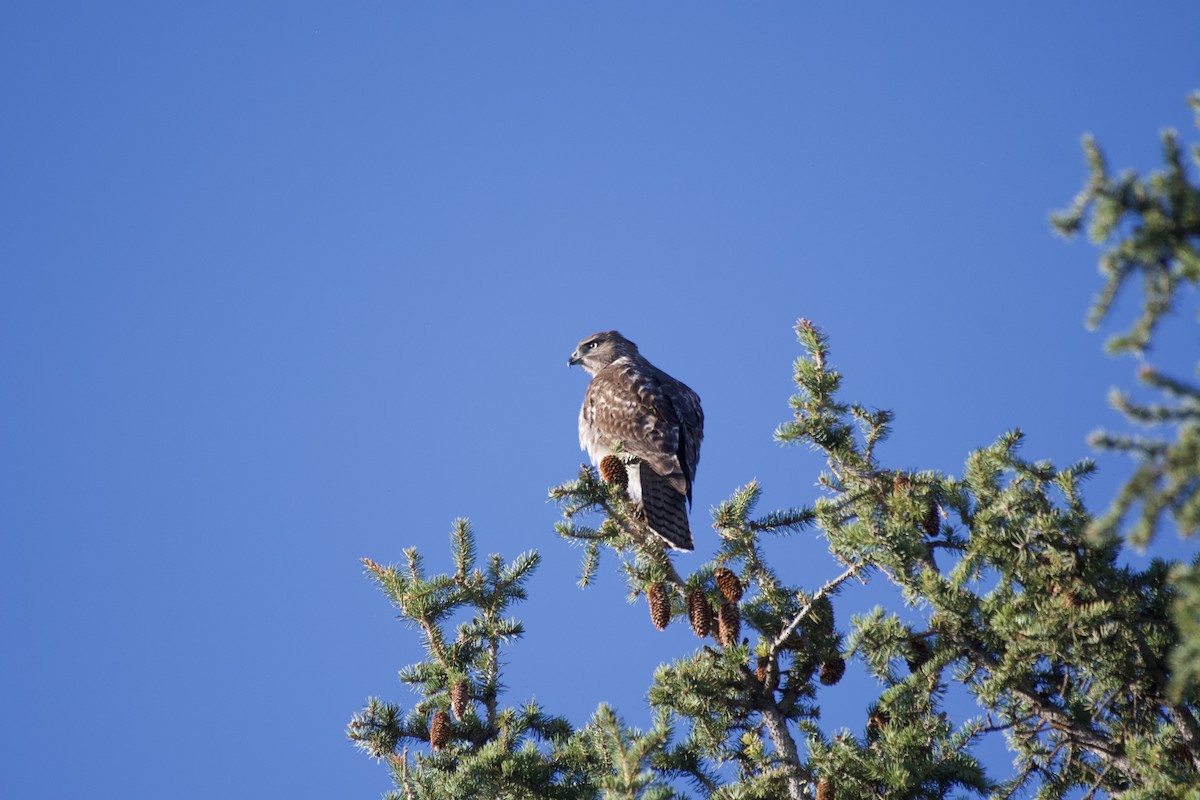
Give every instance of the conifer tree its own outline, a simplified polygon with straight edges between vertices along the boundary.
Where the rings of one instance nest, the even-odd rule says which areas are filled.
[[[758,513],[761,486],[751,481],[712,512],[719,546],[707,562],[671,560],[629,499],[621,463],[582,468],[576,479],[550,490],[564,513],[557,534],[582,550],[582,585],[587,586],[610,553],[654,626],[687,625],[700,640],[686,653],[665,653],[646,690],[654,724],[646,733],[630,728],[600,697],[594,717],[578,728],[532,703],[504,705],[501,650],[520,640],[522,624],[510,615],[539,559],[536,553],[479,561],[470,525],[456,521],[451,538],[454,572],[428,576],[415,549],[396,567],[364,560],[368,572],[419,634],[427,656],[400,674],[419,697],[410,711],[374,698],[352,719],[347,734],[365,752],[388,763],[397,786],[391,798],[831,798],[1057,797],[1200,798],[1200,705],[1197,567],[1158,561],[1139,571],[1120,561],[1122,522],[1139,507],[1130,538],[1143,545],[1166,520],[1185,536],[1195,532],[1200,439],[1196,387],[1150,368],[1138,375],[1167,398],[1159,405],[1118,404],[1132,419],[1160,426],[1159,441],[1103,434],[1096,444],[1132,452],[1142,461],[1110,511],[1097,518],[1084,506],[1079,486],[1096,468],[1088,461],[1062,467],[1022,456],[1023,435],[1014,429],[968,457],[961,476],[907,469],[884,452],[893,414],[843,399],[826,332],[801,319],[790,417],[775,432],[780,443],[815,447],[825,457],[818,498],[794,508]],[[1069,235],[1089,220],[1093,239],[1112,245],[1103,258],[1107,283],[1092,317],[1098,322],[1133,274],[1142,275],[1146,310],[1132,332],[1113,341],[1114,351],[1144,351],[1179,291],[1200,277],[1200,192],[1190,183],[1174,134],[1163,137],[1168,169],[1149,178],[1110,177],[1096,145],[1085,142],[1093,176],[1073,207],[1054,220]],[[819,719],[825,691],[841,679],[849,661],[870,672],[879,686],[855,727],[830,731]],[[772,563],[764,543],[794,535],[823,535],[841,574],[814,586],[790,564]],[[841,595],[873,580],[896,587],[907,608],[881,608],[848,618],[839,611]],[[972,753],[973,744],[1004,735],[1015,759],[1011,772],[990,775]],[[950,688],[974,698],[979,716],[952,721],[943,705]]]
[[[1128,453],[1138,460],[1137,469],[1118,494],[1110,509],[1092,524],[1094,537],[1116,537],[1126,517],[1136,514],[1136,521],[1127,533],[1133,545],[1145,548],[1165,522],[1181,535],[1192,538],[1200,527],[1200,385],[1157,368],[1147,360],[1159,325],[1181,302],[1181,289],[1200,283],[1200,188],[1190,177],[1177,132],[1168,129],[1161,134],[1165,167],[1144,179],[1131,171],[1112,177],[1101,149],[1090,136],[1083,139],[1091,177],[1070,208],[1054,216],[1052,222],[1062,235],[1073,238],[1086,224],[1091,242],[1106,247],[1099,264],[1105,283],[1089,314],[1088,323],[1093,329],[1108,316],[1118,295],[1140,279],[1142,294],[1141,314],[1130,330],[1109,339],[1108,352],[1138,357],[1137,380],[1162,399],[1152,403],[1136,403],[1127,392],[1114,391],[1111,403],[1134,425],[1160,434],[1156,437],[1099,431],[1092,439],[1097,448]],[[1182,698],[1188,685],[1200,681],[1200,559],[1189,565],[1177,567],[1171,579],[1178,592],[1174,617],[1183,639],[1174,656],[1174,696]],[[1188,98],[1200,128],[1200,91]],[[1190,161],[1200,167],[1200,144],[1191,145]]]

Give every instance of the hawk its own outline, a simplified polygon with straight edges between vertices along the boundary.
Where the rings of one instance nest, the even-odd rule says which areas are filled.
[[[606,331],[584,338],[569,359],[569,365],[581,365],[591,376],[579,417],[580,448],[586,449],[593,464],[597,465],[619,445],[622,452],[637,457],[637,462],[628,466],[630,499],[641,503],[648,527],[675,549],[689,551],[694,548],[687,515],[703,432],[703,413],[698,395],[689,387],[655,367],[640,354],[636,345],[616,331]]]

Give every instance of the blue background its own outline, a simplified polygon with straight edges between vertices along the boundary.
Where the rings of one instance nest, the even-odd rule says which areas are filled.
[[[1067,463],[1090,454],[1083,438],[1096,426],[1120,424],[1104,399],[1109,386],[1132,383],[1133,362],[1108,360],[1081,321],[1098,284],[1095,248],[1052,236],[1046,214],[1067,204],[1086,178],[1079,135],[1094,131],[1117,167],[1159,165],[1158,130],[1171,125],[1196,140],[1185,98],[1200,76],[1200,4],[1035,4],[601,3],[7,3],[0,12],[0,619],[4,640],[0,797],[375,797],[391,785],[385,771],[351,748],[343,727],[370,694],[412,705],[395,672],[422,657],[416,638],[362,573],[360,556],[388,563],[416,544],[434,569],[450,569],[447,538],[453,517],[471,518],[483,553],[539,550],[546,558],[521,609],[529,635],[507,654],[510,704],[532,697],[581,725],[606,700],[636,726],[650,723],[644,695],[652,668],[697,646],[688,630],[653,631],[643,605],[629,605],[610,558],[594,590],[577,590],[578,552],[556,538],[546,488],[572,478],[580,463],[575,420],[587,377],[565,361],[582,336],[615,327],[702,396],[708,421],[693,514],[699,554],[676,559],[688,571],[716,547],[706,511],[753,477],[765,485],[763,509],[813,502],[819,459],[771,440],[788,411],[795,319],[807,316],[831,334],[834,362],[847,373],[845,398],[897,411],[896,433],[880,453],[887,466],[959,473],[966,454],[1018,424],[1030,434],[1026,454]],[[819,536],[807,532],[772,549],[784,575],[811,588],[837,572]],[[853,664],[845,682],[824,692],[826,729],[862,728],[871,683]],[[1183,314],[1179,348],[1161,354],[1184,377],[1195,363],[1193,322]],[[1089,492],[1099,509],[1130,465],[1111,457]],[[882,586],[845,592],[838,620],[892,596]],[[979,751],[1002,775],[1010,759],[998,742]],[[1158,552],[1194,551],[1166,537]]]

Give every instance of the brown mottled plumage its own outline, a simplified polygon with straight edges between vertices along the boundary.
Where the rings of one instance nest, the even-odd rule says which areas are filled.
[[[619,446],[623,452],[638,458],[638,463],[630,465],[628,490],[632,499],[642,504],[648,526],[672,547],[683,550],[694,549],[687,515],[703,432],[703,414],[698,396],[687,386],[653,366],[639,352],[635,344],[614,330],[587,336],[572,355],[568,364],[580,364],[592,376],[579,417],[580,444],[595,465]]]

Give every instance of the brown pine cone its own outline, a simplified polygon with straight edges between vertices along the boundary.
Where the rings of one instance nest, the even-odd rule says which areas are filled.
[[[923,637],[914,634],[909,637],[908,643],[912,653],[905,659],[911,672],[919,670],[928,661],[931,656],[930,647]]]
[[[819,679],[823,685],[830,686],[837,684],[843,676],[846,668],[845,660],[840,656],[836,656],[823,664],[821,668]]]
[[[721,607],[717,615],[718,629],[717,639],[723,647],[728,648],[737,645],[740,633],[740,610],[735,602],[727,601]]]
[[[449,716],[443,709],[438,709],[433,714],[430,725],[430,741],[432,749],[437,750],[444,749],[448,744],[450,740],[451,730],[451,721]]]
[[[743,594],[743,586],[735,573],[725,567],[719,567],[714,573],[716,584],[721,593],[728,601],[736,603],[739,602]]]
[[[1051,594],[1058,597],[1063,604],[1070,608],[1077,608],[1080,604],[1079,595],[1072,587],[1064,587],[1056,582],[1051,585]]]
[[[756,668],[756,677],[760,684],[768,691],[773,691],[777,688],[779,679],[778,668],[772,669],[772,662],[770,656],[760,656],[757,661]]]
[[[707,637],[712,629],[713,617],[712,606],[704,591],[697,589],[690,593],[687,601],[689,618],[693,630],[698,637],[703,638]]]
[[[463,680],[459,680],[454,683],[451,690],[451,711],[456,719],[461,720],[468,706],[469,700],[469,686],[467,682]]]
[[[834,785],[831,779],[822,776],[817,783],[816,800],[835,800],[835,792]]]
[[[671,619],[671,607],[670,598],[665,584],[660,581],[650,585],[647,596],[650,614],[654,626],[659,630],[665,630]]]
[[[940,516],[938,504],[934,501],[930,500],[926,513],[921,525],[926,535],[931,538],[937,537],[940,531]]]
[[[623,462],[617,456],[609,454],[603,457],[600,462],[599,467],[599,472],[603,481],[610,484],[615,484],[623,488],[628,486],[628,472]]]
[[[799,628],[793,631],[783,643],[783,648],[789,650],[797,652],[802,652],[808,649],[808,638],[804,632]]]

